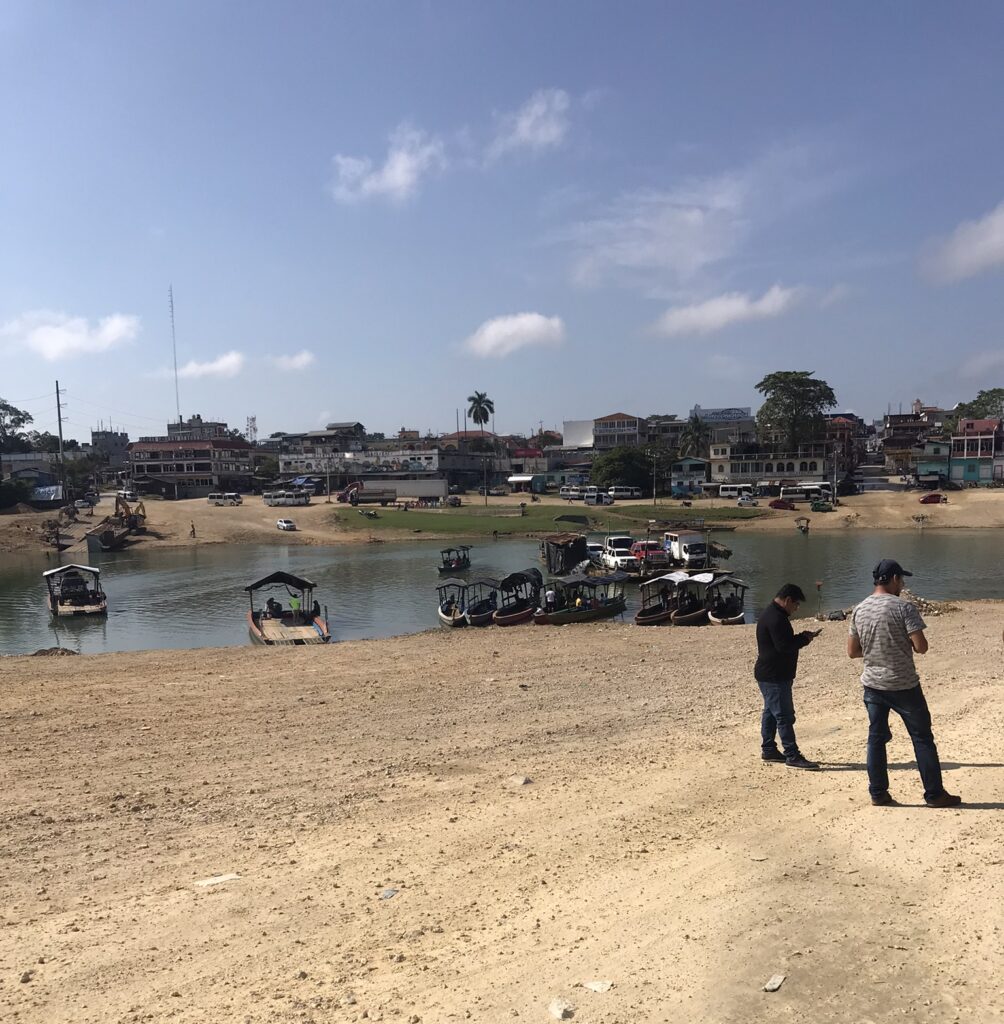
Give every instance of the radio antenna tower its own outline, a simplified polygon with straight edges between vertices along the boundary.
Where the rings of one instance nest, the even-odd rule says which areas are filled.
[[[173,359],[177,418],[179,425],[181,422],[179,389],[178,380],[177,353],[176,345],[175,318],[173,294],[173,285],[169,285],[169,309],[171,326]]]

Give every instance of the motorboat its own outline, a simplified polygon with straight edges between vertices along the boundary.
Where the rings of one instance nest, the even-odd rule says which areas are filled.
[[[439,573],[443,575],[464,571],[469,568],[471,563],[469,554],[470,546],[462,545],[456,548],[449,548],[441,550],[441,564],[438,568]]]
[[[606,576],[587,576],[579,574],[555,578],[548,583],[548,590],[553,589],[555,596],[553,603],[537,609],[533,616],[534,625],[562,625],[614,617],[624,612],[626,607],[625,582],[631,578],[624,572],[615,572]]]
[[[709,585],[706,592],[707,597],[708,617],[711,623],[718,625],[728,625],[743,624],[745,620],[744,599],[749,586],[735,576],[725,576]]]
[[[633,619],[637,625],[656,625],[670,622],[672,615],[678,608],[679,594],[679,585],[692,575],[682,569],[639,583],[642,605]]]
[[[47,591],[47,603],[50,613],[55,617],[94,615],[107,615],[107,598],[101,586],[99,569],[85,565],[71,564],[42,572]]]
[[[442,581],[437,587],[438,600],[437,613],[440,624],[451,627],[463,627],[468,625],[466,614],[468,585],[466,581],[454,578]]]
[[[467,601],[466,616],[467,624],[471,626],[486,626],[492,623],[494,613],[498,606],[498,597],[499,581],[491,578],[481,578],[471,582],[467,589]]]
[[[493,614],[493,622],[497,625],[506,626],[519,624],[531,620],[538,606],[539,595],[543,580],[542,574],[535,568],[509,574],[499,582],[498,593],[498,607]]]
[[[249,595],[250,609],[247,615],[249,634],[254,643],[269,646],[299,646],[326,643],[331,640],[326,607],[322,616],[320,604],[312,597],[316,585],[307,579],[279,570],[243,588]],[[270,595],[263,608],[255,608],[255,594],[263,590],[284,591],[288,597],[288,605]]]
[[[682,580],[677,584],[678,594],[677,608],[671,613],[671,621],[673,625],[688,626],[708,624],[707,587],[715,581],[715,574],[710,571],[689,575],[686,580]]]

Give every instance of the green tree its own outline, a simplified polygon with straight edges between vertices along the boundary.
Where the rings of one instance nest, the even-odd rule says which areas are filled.
[[[645,450],[637,447],[623,447],[614,449],[595,458],[592,464],[589,481],[602,489],[617,485],[637,487],[647,490],[651,488],[652,462]]]
[[[955,411],[957,419],[966,418],[984,419],[989,418],[1004,418],[1004,388],[995,388],[979,391],[975,399],[958,405]]]
[[[779,438],[788,452],[795,452],[800,444],[819,439],[825,431],[824,411],[837,405],[835,394],[827,382],[813,378],[814,371],[779,371],[766,375],[755,387],[766,398],[757,415],[757,430],[763,444],[773,444]]]
[[[32,448],[23,428],[32,422],[33,418],[27,411],[21,410],[0,398],[0,452],[9,453],[26,452]]]
[[[561,433],[549,430],[544,430],[536,433],[528,438],[528,446],[534,448],[542,449],[551,446],[558,446],[562,444],[563,439]]]
[[[476,425],[480,425],[482,436],[484,438],[484,427],[495,412],[494,403],[485,392],[474,391],[473,395],[467,397],[469,404],[468,414]]]
[[[689,417],[686,425],[681,432],[679,441],[681,454],[696,457],[706,457],[709,451],[712,434],[712,429],[708,423],[695,414]]]
[[[26,436],[33,451],[44,452],[55,454],[59,451],[59,438],[48,431],[29,431]]]

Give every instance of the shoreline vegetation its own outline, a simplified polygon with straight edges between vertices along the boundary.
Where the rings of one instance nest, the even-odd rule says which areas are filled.
[[[145,651],[66,658],[2,657],[5,799],[1,1017],[91,1023],[134,1019],[237,1020],[544,1020],[554,999],[568,1000],[584,1020],[745,1022],[783,1016],[829,1024],[853,1020],[990,1020],[998,1007],[1002,953],[998,900],[979,898],[1001,884],[1000,631],[1004,602],[976,602],[929,622],[930,653],[919,661],[948,785],[966,801],[957,811],[926,809],[906,732],[896,724],[889,754],[896,807],[871,807],[864,765],[867,724],[856,665],[845,656],[846,623],[831,623],[801,657],[797,685],[800,744],[824,769],[807,774],[760,762],[754,628],[647,631],[616,623],[543,631],[446,631],[322,648]],[[761,991],[775,974],[786,975],[780,994]]]
[[[248,496],[242,506],[210,507],[204,499],[169,501],[146,499],[148,532],[130,538],[130,545],[173,547],[213,543],[295,545],[302,544],[327,545],[412,540],[448,541],[491,538],[496,530],[499,537],[541,537],[547,534],[581,529],[573,524],[553,521],[559,515],[588,516],[591,532],[628,532],[644,538],[650,520],[683,524],[704,520],[705,528],[761,532],[793,531],[796,516],[809,515],[810,533],[870,529],[1004,529],[1004,489],[978,489],[951,493],[945,505],[920,505],[917,491],[874,491],[841,499],[841,504],[831,513],[811,513],[807,506],[791,512],[769,510],[764,499],[758,508],[737,508],[732,500],[698,500],[688,509],[677,500],[660,499],[658,503],[625,501],[599,509],[546,496],[539,502],[528,502],[525,515],[520,516],[519,495],[489,498],[487,507],[477,495],[464,495],[460,509],[398,509],[367,506],[378,514],[371,520],[349,505],[317,499],[308,507],[270,508],[257,496]],[[45,551],[41,538],[43,520],[55,517],[53,512],[0,514],[0,553]],[[82,514],[72,535],[78,543],[68,550],[86,551],[82,535],[113,507],[106,494],[91,518]],[[283,533],[276,528],[277,518],[293,518],[299,529]],[[189,534],[194,522],[195,538]]]

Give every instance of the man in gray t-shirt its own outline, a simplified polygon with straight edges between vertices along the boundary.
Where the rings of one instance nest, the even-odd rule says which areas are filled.
[[[894,802],[889,792],[886,746],[890,738],[889,711],[896,711],[902,719],[911,738],[924,787],[925,803],[932,807],[951,807],[961,805],[961,798],[947,793],[942,784],[941,766],[931,727],[931,718],[913,659],[914,653],[924,655],[929,648],[924,632],[926,625],[915,605],[902,599],[903,577],[912,575],[894,560],[884,559],[873,570],[874,592],[853,609],[847,647],[849,657],[865,659],[861,680],[870,723],[867,750],[867,766],[872,804],[886,805]]]

